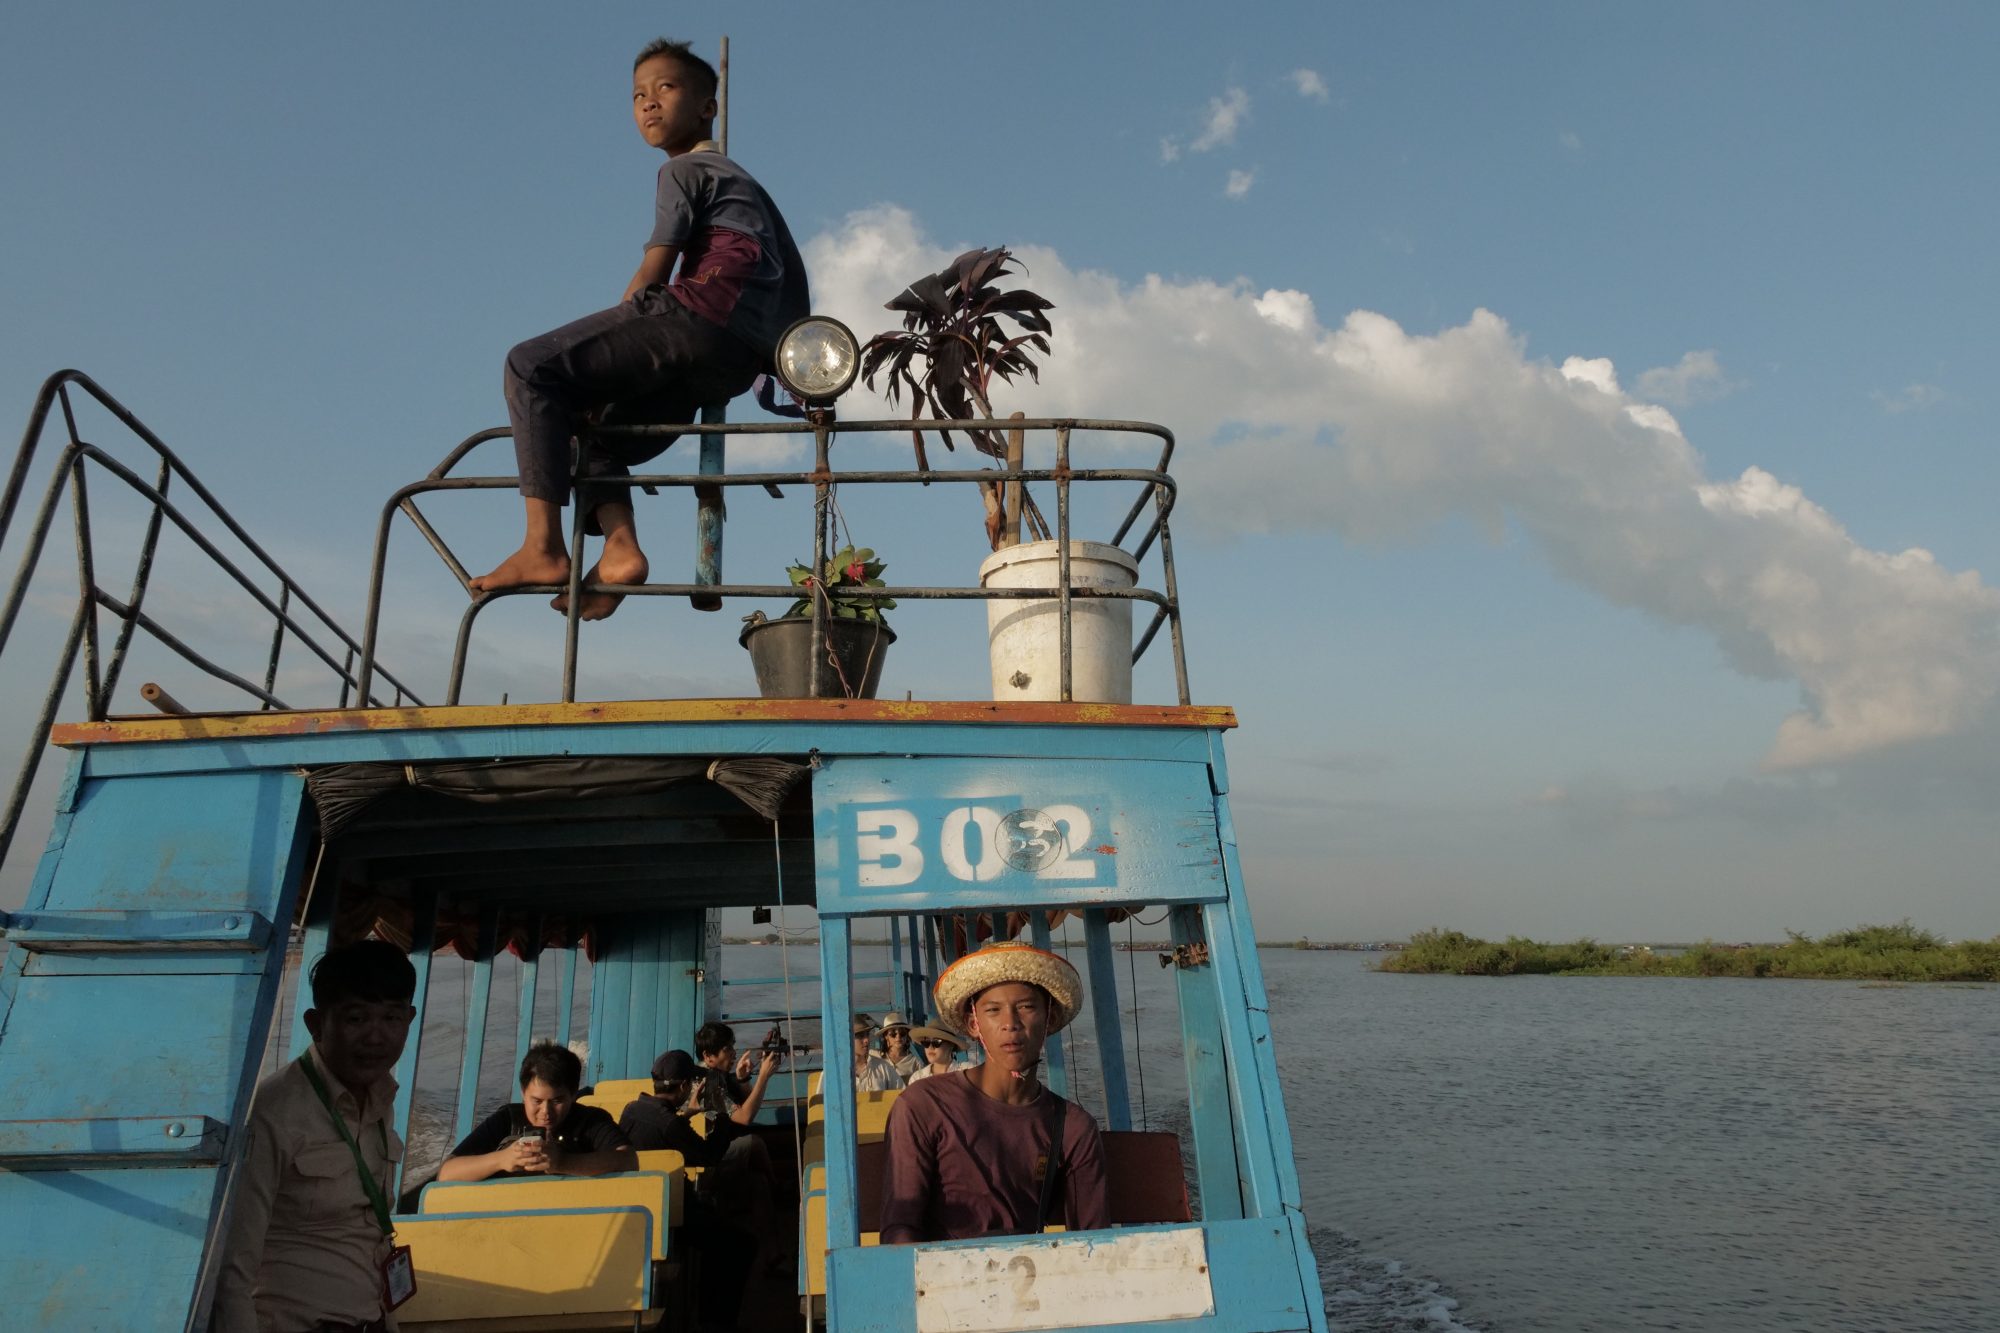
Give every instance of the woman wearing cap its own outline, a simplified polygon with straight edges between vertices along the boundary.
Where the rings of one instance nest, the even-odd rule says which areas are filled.
[[[1037,1072],[1046,1038],[1068,1024],[1081,1006],[1081,982],[1072,966],[1056,955],[1024,944],[996,943],[956,961],[939,978],[933,991],[942,1020],[956,1023],[984,1048],[986,1061],[958,1072],[927,1077],[908,1089],[890,1110],[880,1232],[883,1244],[1031,1233],[1058,1221],[1071,1230],[1101,1229],[1110,1224],[1098,1127],[1088,1113],[1039,1084]]]
[[[681,1152],[689,1165],[711,1170],[721,1164],[728,1142],[720,1134],[706,1138],[690,1124],[690,1117],[702,1109],[696,1090],[703,1070],[686,1051],[676,1049],[663,1052],[652,1065],[653,1092],[641,1094],[625,1107],[618,1125],[635,1151],[670,1149]]]
[[[912,1084],[939,1074],[951,1073],[956,1057],[964,1050],[964,1039],[944,1028],[936,1025],[927,1025],[913,1029],[910,1035],[927,1063],[908,1076],[908,1082]]]
[[[897,1073],[906,1081],[924,1065],[924,1060],[912,1047],[910,1026],[900,1014],[892,1011],[883,1017],[881,1027],[883,1058],[894,1067]]]

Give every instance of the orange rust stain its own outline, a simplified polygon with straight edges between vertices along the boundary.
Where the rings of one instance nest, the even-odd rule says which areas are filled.
[[[701,699],[563,704],[487,705],[153,716],[56,725],[50,737],[59,746],[291,736],[354,731],[391,731],[602,724],[806,721],[828,723],[846,722],[977,723],[1006,725],[1137,726],[1228,729],[1237,725],[1233,709],[1221,706],[1135,705],[1027,702],[763,699]]]
[[[1096,853],[1104,855],[1114,855],[1118,852],[1116,846],[1108,844],[1101,844],[1093,849]]]

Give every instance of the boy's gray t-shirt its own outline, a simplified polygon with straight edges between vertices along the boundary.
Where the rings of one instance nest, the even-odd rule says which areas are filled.
[[[727,330],[767,357],[785,328],[811,311],[805,266],[781,214],[763,187],[737,163],[717,151],[697,149],[669,159],[659,172],[656,200],[656,221],[646,247],[677,246],[683,257],[668,292],[696,313]]]

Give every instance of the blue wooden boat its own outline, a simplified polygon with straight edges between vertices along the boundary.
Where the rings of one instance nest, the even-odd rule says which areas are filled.
[[[982,938],[1079,928],[1090,1011],[1048,1049],[1047,1080],[1071,1092],[1086,1058],[1111,1165],[1112,1229],[892,1247],[871,1243],[886,1096],[781,1079],[762,1119],[797,1184],[796,1273],[745,1306],[744,1326],[887,1330],[1094,1328],[1229,1333],[1325,1330],[1230,809],[1224,741],[1233,713],[1189,702],[1171,550],[1171,435],[1138,422],[1002,422],[1054,443],[1055,464],[1023,475],[1057,494],[1058,542],[1070,541],[1071,489],[1121,487],[1138,498],[1112,539],[1144,563],[1143,586],[1118,594],[1065,581],[1041,594],[1066,621],[1085,599],[1117,595],[1154,608],[1139,653],[1166,628],[1176,697],[1156,704],[1071,700],[1033,702],[730,698],[598,702],[576,699],[577,622],[570,618],[559,702],[503,705],[459,701],[472,622],[494,596],[470,596],[452,674],[435,707],[373,659],[389,532],[407,522],[464,574],[422,509],[458,490],[510,488],[512,477],[456,474],[485,431],[385,507],[364,631],[348,635],[262,551],[168,447],[86,376],[65,371],[43,389],[0,506],[4,542],[38,459],[49,468],[39,507],[12,535],[28,552],[0,625],[4,651],[63,500],[75,508],[81,594],[60,647],[43,730],[64,765],[50,832],[24,907],[0,918],[9,946],[0,980],[0,1277],[13,1329],[203,1329],[247,1111],[260,1072],[307,1042],[284,996],[329,941],[372,931],[411,949],[422,1012],[399,1069],[398,1129],[410,1138],[420,1052],[441,1033],[466,1033],[451,1132],[473,1123],[489,1024],[514,1023],[516,1057],[533,1036],[588,1040],[587,1077],[611,1103],[715,1016],[810,1043],[819,1018],[883,1003],[924,1015],[938,970]],[[656,1158],[627,1176],[430,1187],[398,1226],[420,1269],[404,1329],[641,1328],[685,1323],[692,1261],[679,1227],[684,1165]],[[741,606],[796,591],[721,578],[721,493],[745,485],[812,495],[815,559],[829,550],[827,498],[834,489],[933,482],[947,502],[978,473],[837,470],[829,452],[837,436],[910,429],[907,422],[838,423],[824,412],[806,423],[704,426],[698,472],[635,477],[672,497],[693,493],[702,519],[693,578],[631,591]],[[1135,1127],[1125,1065],[1134,996],[1114,965],[1114,923],[1164,911],[1182,1059],[1174,1132]],[[169,590],[148,587],[161,524],[202,538],[274,631],[266,669],[229,670],[172,625]],[[242,689],[250,711],[192,711],[148,684],[155,715],[121,715],[121,675],[135,634],[172,648],[193,679]],[[151,512],[129,589],[111,590],[89,526],[89,484],[123,486]],[[751,974],[730,976],[721,910],[817,911],[816,941],[759,951]],[[729,438],[774,430],[812,438],[811,470],[737,473],[723,467]],[[1072,443],[1137,434],[1161,442],[1155,466],[1076,467]],[[293,705],[277,695],[281,651],[324,669],[325,705]],[[1003,595],[967,586],[885,588],[904,605]],[[121,425],[146,466],[90,441],[78,419]],[[466,990],[427,984],[441,948],[465,958]],[[517,978],[515,1013],[493,1013],[496,959]],[[1,836],[10,840],[44,743],[38,734]],[[81,684],[81,717],[49,727],[69,682]],[[587,1032],[570,1031],[580,976],[588,980]],[[730,1005],[790,978],[789,1001]],[[887,969],[861,943],[888,939]]]

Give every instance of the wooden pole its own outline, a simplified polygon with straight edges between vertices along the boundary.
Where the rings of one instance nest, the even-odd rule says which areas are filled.
[[[1023,500],[1023,483],[1017,479],[1006,483],[1001,541],[1002,546],[1019,545]],[[1018,426],[1008,430],[1006,446],[1006,471],[1017,475],[1023,470],[1024,447],[1024,431]],[[1025,412],[1017,410],[1011,414],[1010,419],[1017,422],[1025,419]]]

